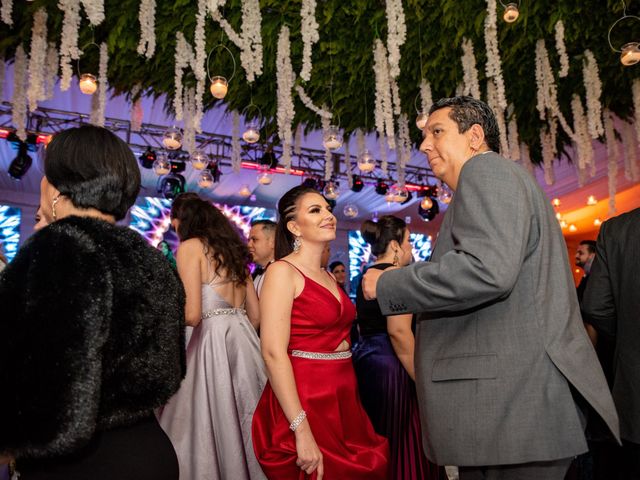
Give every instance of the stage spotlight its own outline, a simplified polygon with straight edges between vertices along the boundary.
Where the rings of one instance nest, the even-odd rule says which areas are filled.
[[[430,221],[434,219],[439,212],[439,206],[437,200],[433,197],[426,197],[418,206],[418,212],[421,218],[425,221]],[[427,209],[423,208],[423,204],[428,206],[427,198],[431,199],[431,207]]]
[[[389,188],[388,184],[382,179],[378,179],[375,188],[376,193],[380,195],[386,195],[387,192]]]
[[[172,200],[185,191],[185,187],[186,181],[183,175],[171,172],[167,175],[161,178],[159,182],[158,192],[163,194],[164,198]]]
[[[274,169],[276,168],[278,164],[278,160],[275,154],[272,150],[266,150],[262,156],[257,162],[261,165],[267,165],[270,169]]]
[[[148,169],[152,168],[154,162],[157,158],[156,152],[151,149],[149,146],[146,151],[140,155],[139,159],[142,167]]]
[[[354,175],[352,179],[352,185],[351,190],[354,192],[361,192],[364,187],[364,183],[359,175]]]
[[[10,164],[8,172],[11,177],[16,180],[20,180],[28,171],[32,164],[32,159],[28,152],[29,148],[27,144],[23,142],[19,142],[18,147],[18,153],[14,160]]]

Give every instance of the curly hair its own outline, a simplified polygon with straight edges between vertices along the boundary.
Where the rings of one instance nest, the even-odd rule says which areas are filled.
[[[215,262],[215,272],[219,276],[221,269],[226,270],[228,277],[237,285],[245,284],[248,274],[247,266],[250,260],[248,248],[239,235],[221,211],[209,202],[201,198],[196,193],[183,193],[173,201],[170,218],[180,220],[177,232],[179,238],[182,242],[192,238],[199,238],[205,245],[205,254]]]

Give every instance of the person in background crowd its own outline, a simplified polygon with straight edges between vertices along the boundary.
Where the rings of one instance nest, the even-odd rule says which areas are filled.
[[[298,186],[287,192],[278,203],[279,219],[276,238],[276,260],[267,271],[260,306],[262,322],[261,335],[262,352],[266,363],[269,379],[254,415],[253,434],[255,452],[267,477],[273,480],[302,479],[309,475],[316,479],[382,480],[387,478],[388,450],[387,440],[376,434],[360,403],[349,347],[348,335],[356,310],[342,289],[338,288],[334,278],[321,267],[321,258],[327,243],[335,239],[336,221],[327,202],[316,190],[303,186]]]
[[[0,243],[0,272],[2,272],[8,263],[8,261],[4,254],[2,250],[2,246]]]
[[[0,351],[0,458],[15,457],[21,480],[177,480],[178,464],[173,447],[153,416],[153,410],[164,404],[177,389],[184,374],[184,290],[177,275],[157,251],[132,229],[115,225],[133,204],[140,189],[140,171],[135,158],[126,143],[103,127],[85,126],[57,133],[48,146],[44,163],[45,176],[41,183],[41,213],[48,225],[29,237],[0,278],[0,304],[4,305],[0,322],[0,338],[7,339]]]
[[[253,222],[251,228],[249,236],[248,245],[249,252],[256,267],[252,275],[256,291],[259,297],[264,278],[263,276],[266,269],[274,260],[276,222],[266,219]]]
[[[329,269],[330,273],[332,273],[335,278],[338,285],[347,293],[347,274],[345,265],[339,261],[334,261],[329,265]]]
[[[172,267],[177,268],[176,260],[169,244],[166,240],[162,240],[157,246],[157,247],[172,266]]]
[[[325,246],[324,250],[322,251],[321,262],[321,268],[325,270],[327,270],[328,269],[329,261],[331,254],[331,247],[329,242]]]
[[[390,479],[417,480],[427,479],[431,480],[446,479],[444,472],[440,478],[438,467],[428,461],[424,454],[415,384],[414,361],[414,339],[411,314],[383,316],[376,300],[364,300],[360,284],[356,294],[357,319],[361,337],[353,353],[353,361],[362,402],[377,432],[390,440]],[[371,250],[376,259],[371,268],[382,270],[389,268],[408,265],[412,257],[412,248],[409,238],[409,230],[404,220],[391,215],[384,215],[376,223],[370,220],[363,222],[360,230],[365,241],[371,245]]]
[[[592,240],[584,240],[580,242],[575,255],[575,264],[585,272],[577,288],[577,292],[579,303],[581,303],[589,276],[593,260],[594,260],[596,251],[596,242]]]
[[[186,290],[186,322],[194,328],[187,350],[187,374],[180,389],[160,414],[160,423],[170,438],[178,454],[181,479],[255,480],[265,478],[253,452],[251,437],[251,424],[252,416],[266,382],[266,377],[256,331],[260,321],[257,297],[247,268],[249,253],[247,247],[222,212],[209,202],[192,193],[184,193],[174,200],[171,211],[171,220],[181,242],[177,252],[177,268]]]
[[[38,231],[44,227],[48,224],[45,218],[42,214],[42,210],[40,205],[39,205],[36,211],[35,218],[34,231]]]

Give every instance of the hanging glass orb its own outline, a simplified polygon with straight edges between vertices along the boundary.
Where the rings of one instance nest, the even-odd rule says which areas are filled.
[[[393,187],[391,187],[387,192],[385,195],[385,201],[390,204],[395,202],[395,200],[396,196],[394,192]]]
[[[353,204],[347,204],[344,208],[343,210],[343,214],[348,218],[356,218],[359,212],[357,207]]]
[[[621,52],[620,61],[623,65],[628,66],[634,65],[640,61],[640,44],[636,42],[631,42],[624,45]]]
[[[247,143],[250,144],[256,143],[260,137],[259,126],[257,122],[249,122],[246,129],[242,135],[243,140]]]
[[[204,170],[208,165],[208,158],[206,154],[200,150],[198,148],[192,152],[190,156],[190,160],[192,167],[198,170]]]
[[[417,117],[416,118],[416,125],[418,129],[423,130],[425,127],[427,123],[428,118],[428,114],[424,113],[419,113]]]
[[[165,147],[170,150],[175,150],[179,149],[182,145],[182,133],[180,129],[174,126],[172,126],[165,131],[162,142]]]
[[[246,198],[250,197],[252,193],[248,185],[246,184],[244,184],[240,189],[238,192],[238,193],[241,197]]]
[[[211,78],[210,92],[211,91],[212,96],[218,99],[222,99],[226,96],[228,89],[228,82],[226,78],[221,76],[215,76]]]
[[[409,192],[408,191],[405,187],[401,186],[396,186],[393,188],[394,196],[394,201],[398,203],[402,203],[406,201],[407,200],[409,196]]]
[[[267,171],[269,170],[263,170],[257,177],[257,181],[262,185],[270,185],[272,182],[272,175]]]
[[[438,186],[438,199],[441,203],[445,204],[449,204],[451,202],[452,198],[452,192],[450,188],[445,184],[441,182]]]
[[[208,170],[204,170],[200,173],[198,181],[198,186],[202,188],[211,188],[215,182],[214,178],[210,171]]]
[[[376,160],[369,151],[365,149],[362,153],[358,158],[357,163],[359,168],[361,172],[370,172],[374,170],[376,166]]]
[[[429,197],[428,196],[423,198],[420,204],[420,207],[425,210],[428,210],[432,208],[433,206],[433,200]]]
[[[79,88],[83,94],[91,95],[96,92],[97,88],[97,80],[95,76],[89,73],[85,73],[80,76],[79,83]]]
[[[516,21],[519,16],[519,11],[517,3],[510,3],[506,5],[505,10],[503,16],[504,21],[508,23],[512,23]]]
[[[338,185],[333,181],[329,181],[325,186],[323,191],[325,198],[332,200],[334,200],[338,198],[339,194]]]
[[[325,148],[331,150],[335,150],[341,147],[343,143],[343,138],[337,127],[331,126],[325,133],[323,137],[323,144]]]
[[[171,162],[167,157],[165,153],[159,152],[157,155],[156,160],[153,162],[152,167],[156,175],[160,176],[167,175],[171,170]]]

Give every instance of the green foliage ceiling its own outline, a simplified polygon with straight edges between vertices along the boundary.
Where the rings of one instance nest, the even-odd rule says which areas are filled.
[[[565,26],[565,41],[571,64],[569,77],[557,80],[560,108],[571,123],[570,103],[573,92],[584,96],[582,62],[584,49],[590,49],[597,59],[603,86],[602,104],[624,119],[632,114],[631,83],[640,71],[640,66],[623,67],[607,42],[607,33],[612,23],[622,15],[622,2],[617,0],[520,0],[520,18],[511,25],[502,21],[502,8],[498,2],[499,45],[508,102],[514,104],[521,140],[530,145],[533,161],[540,161],[539,129],[542,125],[536,109],[535,46],[537,39],[545,38],[554,71],[559,67],[554,38],[554,24],[561,18]],[[386,40],[387,24],[384,0],[318,0],[316,15],[320,28],[320,41],[314,45],[312,77],[308,83],[297,78],[316,105],[331,105],[330,85],[333,93],[333,109],[347,135],[358,127],[374,131],[374,101],[373,42],[376,37]],[[461,61],[463,36],[473,40],[481,85],[485,89],[484,19],[486,15],[486,0],[403,0],[408,38],[401,49],[401,74],[398,80],[403,111],[414,119],[414,99],[418,94],[421,77],[425,77],[432,85],[434,99],[453,95],[463,76]],[[136,52],[140,34],[138,19],[139,0],[105,0],[105,22],[92,30],[83,12],[79,45],[107,40],[110,56],[108,74],[110,86],[118,93],[130,93],[139,83],[147,94],[172,96],[174,89],[175,32],[183,31],[188,41],[193,44],[197,2],[193,0],[158,0],[156,12],[156,53],[150,61]],[[264,59],[263,73],[250,87],[240,66],[224,101],[228,109],[242,111],[253,99],[268,120],[265,129],[267,134],[275,133],[276,95],[275,63],[277,38],[281,25],[287,24],[291,31],[293,71],[299,72],[302,64],[302,43],[300,35],[300,0],[261,0]],[[13,28],[0,23],[0,51],[10,60],[20,42],[28,53],[34,11],[44,5],[47,11],[49,39],[59,43],[63,17],[55,0],[37,0],[31,3],[14,0]],[[619,23],[612,33],[612,43],[618,48],[625,43],[639,40],[640,20],[628,19]],[[228,39],[216,22],[207,18],[207,52],[221,41],[230,48],[239,64],[240,51]],[[241,0],[228,0],[222,12],[237,32],[241,32]],[[302,122],[309,128],[320,128],[320,119],[297,99],[295,124]],[[230,75],[230,57],[219,49],[210,66],[212,74]],[[81,63],[97,71],[98,50],[89,48]],[[214,99],[206,89],[205,108],[211,108],[221,101]],[[570,142],[560,127],[558,141],[560,149]],[[640,5],[630,3],[627,14],[640,15]],[[194,85],[195,77],[187,74],[185,85]],[[420,133],[412,127],[415,142],[419,141]]]

